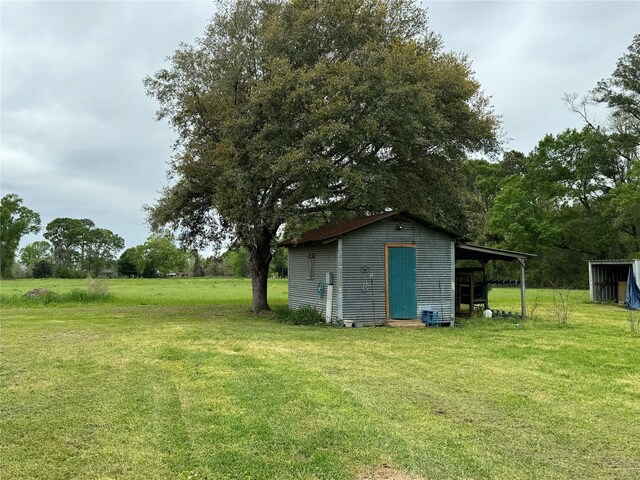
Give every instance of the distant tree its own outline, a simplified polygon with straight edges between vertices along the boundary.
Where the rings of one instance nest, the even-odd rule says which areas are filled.
[[[91,240],[91,231],[95,226],[94,222],[89,219],[76,219],[64,217],[55,219],[48,224],[45,229],[44,237],[51,242],[53,253],[53,263],[56,270],[65,271],[69,271],[81,268],[86,253],[87,247]]]
[[[143,276],[151,275],[153,271],[153,276],[161,275],[165,275],[171,272],[178,272],[182,271],[186,268],[188,261],[188,253],[184,250],[177,247],[174,240],[173,235],[166,231],[152,234],[140,248],[141,257],[144,261]]]
[[[627,202],[638,201],[631,180],[635,174],[628,172],[620,176],[619,157],[605,132],[587,126],[581,130],[569,129],[557,135],[546,135],[514,173],[503,178],[490,208],[488,225],[489,237],[498,241],[500,246],[517,250],[535,252],[539,257],[531,261],[531,277],[533,282],[559,283],[585,286],[585,269],[576,267],[593,258],[617,258],[627,256],[639,248],[631,227],[637,220],[638,202],[631,208]]]
[[[150,262],[146,263],[143,269],[142,273],[142,277],[145,278],[154,278],[158,277],[159,273],[158,270],[155,265],[151,260]]]
[[[33,268],[35,264],[41,261],[46,261],[50,263],[51,253],[51,245],[46,241],[36,241],[25,246],[20,252],[20,263],[26,267],[28,277],[32,274]]]
[[[137,277],[141,275],[143,262],[138,248],[134,247],[125,250],[121,255],[117,263],[118,275],[122,277]]]
[[[107,229],[101,228],[90,229],[88,236],[88,242],[85,251],[84,267],[86,271],[90,272],[97,277],[104,268],[115,260],[116,253],[124,248],[124,242],[123,238]]]
[[[31,233],[37,233],[40,229],[40,218],[39,214],[22,205],[23,200],[17,194],[6,194],[0,201],[0,276],[7,278],[12,276],[12,268],[14,264],[16,254],[21,238],[25,235]]]
[[[287,252],[285,248],[274,248],[273,253],[272,252],[273,257],[270,268],[270,272],[280,278],[285,278],[288,274],[288,261]]]
[[[194,262],[192,272],[193,277],[204,277],[205,275],[205,269],[200,256],[197,250],[193,252]]]
[[[538,144],[532,155],[529,164],[528,178],[533,181],[537,181],[547,186],[547,193],[555,198],[557,205],[571,206],[579,203],[587,210],[591,209],[596,201],[617,185],[620,180],[616,154],[609,144],[605,134],[585,126],[582,130],[569,129],[555,136],[547,135]]]
[[[107,229],[96,227],[93,221],[89,219],[56,218],[46,226],[44,237],[51,242],[53,254],[54,272],[65,276],[82,276],[80,272],[90,273],[97,276],[110,264],[115,260],[116,253],[124,247],[124,240],[118,235]]]
[[[528,278],[533,285],[565,284],[586,287],[585,263],[588,259],[631,257],[640,253],[640,35],[636,35],[627,53],[621,57],[612,76],[598,83],[591,96],[579,100],[576,94],[565,96],[568,107],[584,119],[585,125],[581,130],[569,129],[556,135],[545,135],[531,154],[506,155],[500,164],[472,162],[475,175],[475,189],[488,206],[487,238],[497,241],[498,245],[513,249],[534,252],[539,256],[530,261]],[[588,107],[593,101],[608,105],[611,115],[606,123],[599,125],[594,123],[588,114]]]
[[[616,68],[610,78],[600,81],[593,93],[595,100],[606,104],[612,110],[612,118],[608,127],[609,143],[618,155],[619,187],[612,192],[608,212],[613,219],[613,223],[621,233],[621,242],[634,254],[640,253],[640,59],[640,34],[637,34],[625,54],[618,60]]]
[[[178,134],[177,150],[170,169],[175,181],[150,211],[150,223],[155,227],[171,224],[181,232],[181,241],[196,245],[212,241],[219,246],[229,238],[246,249],[253,290],[253,311],[268,310],[267,279],[277,232],[285,223],[291,231],[325,220],[361,212],[378,212],[387,208],[408,209],[451,227],[464,224],[464,211],[458,199],[464,188],[458,176],[468,152],[495,150],[497,122],[465,56],[443,51],[440,39],[427,28],[427,12],[410,0],[348,0],[302,1],[259,0],[226,3],[195,45],[180,45],[171,58],[171,66],[144,80],[148,94],[159,101],[158,119],[167,118]]]
[[[546,135],[527,159],[524,174],[516,174],[505,178],[503,187],[495,199],[490,217],[490,224],[494,233],[505,240],[513,248],[540,250],[551,247],[599,258],[615,251],[618,241],[611,235],[610,227],[604,217],[610,191],[615,188],[619,179],[615,152],[610,146],[605,135],[589,127],[579,130],[569,129],[557,135]]]
[[[610,78],[600,81],[593,92],[595,100],[602,103],[606,103],[611,110],[614,120],[620,121],[628,127],[627,131],[618,140],[632,150],[636,150],[635,160],[637,160],[637,148],[640,144],[640,34],[636,34],[626,53],[618,60],[616,68]]]
[[[476,243],[485,244],[498,240],[488,228],[489,216],[495,201],[505,185],[508,178],[514,176],[518,177],[524,175],[527,167],[528,157],[519,151],[505,151],[501,161],[482,159],[475,159],[465,163],[465,175],[461,176],[460,181],[468,186],[465,205],[468,225],[467,236]]]
[[[603,198],[601,203],[609,230],[609,237],[620,244],[620,251],[633,252],[640,252],[640,223],[637,212],[640,210],[637,193],[640,189],[640,34],[637,34],[625,54],[618,60],[615,70],[609,78],[600,81],[590,96],[578,101],[576,94],[564,96],[569,108],[583,118],[587,127],[599,136],[598,140],[614,153],[609,176],[614,185]],[[592,101],[609,106],[610,116],[607,122],[601,125],[595,124],[587,114],[587,108]]]
[[[244,278],[248,276],[247,253],[246,249],[243,246],[238,248],[230,249],[223,253],[221,257],[225,276],[231,276]]]
[[[205,259],[204,262],[205,276],[213,276],[211,277],[223,276],[225,275],[223,263],[221,256],[212,256]]]
[[[607,224],[609,228],[619,233],[619,240],[627,252],[626,256],[636,258],[640,258],[640,165],[636,164],[629,172],[629,181],[610,192],[609,198],[609,202],[606,206],[606,216],[609,221]]]
[[[32,268],[32,274],[33,278],[50,278],[53,274],[53,268],[51,262],[43,259],[35,263]]]

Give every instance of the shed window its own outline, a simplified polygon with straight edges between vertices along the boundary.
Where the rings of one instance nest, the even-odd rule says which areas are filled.
[[[315,277],[315,255],[316,254],[312,253],[308,255],[308,265],[307,263],[308,269],[308,279],[312,281]]]

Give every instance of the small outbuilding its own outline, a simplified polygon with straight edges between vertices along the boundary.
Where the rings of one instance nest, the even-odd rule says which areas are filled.
[[[332,223],[279,243],[288,248],[289,285],[288,298],[290,308],[311,306],[323,312],[328,320],[366,325],[383,325],[395,321],[420,320],[423,311],[437,313],[439,323],[453,324],[460,299],[460,289],[456,284],[456,255],[465,260],[477,260],[483,267],[488,260],[520,261],[522,271],[522,312],[525,313],[524,267],[526,254],[465,244],[463,236],[406,212],[387,212],[382,214],[360,217],[348,222]],[[483,298],[482,303],[488,306],[488,300]],[[471,293],[471,306],[475,302]]]
[[[637,292],[640,285],[640,259],[612,259],[610,260],[595,260],[589,261],[589,282],[590,300],[593,302],[616,302],[622,304],[627,304],[633,309],[640,302],[640,298]]]

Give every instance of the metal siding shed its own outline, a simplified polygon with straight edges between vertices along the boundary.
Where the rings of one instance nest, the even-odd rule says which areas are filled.
[[[290,308],[298,308],[302,306],[309,305],[324,313],[326,305],[326,295],[322,296],[318,295],[318,285],[325,282],[327,272],[335,276],[337,272],[337,242],[328,244],[312,244],[289,248],[288,253],[289,268],[288,291],[288,303]],[[314,266],[313,278],[309,278],[308,269],[311,254]],[[334,288],[333,299],[333,317],[336,317],[337,292]]]
[[[331,251],[331,257],[324,261],[322,268],[335,273],[334,306],[334,317],[340,320],[351,320],[368,325],[384,325],[387,320],[387,283],[385,259],[385,251],[389,244],[415,245],[416,259],[416,306],[415,319],[419,318],[421,309],[436,309],[443,320],[453,322],[454,240],[458,235],[406,213],[388,212],[384,214],[354,220],[341,225],[331,224],[306,233],[296,240],[286,240],[280,244],[289,247],[289,307],[294,308],[304,305],[312,305],[321,310],[325,310],[306,277],[306,257],[313,251]]]
[[[595,260],[589,261],[589,285],[590,299],[592,302],[605,301],[614,301],[618,300],[618,282],[627,282],[628,274],[628,269],[632,266],[635,279],[637,285],[640,286],[640,259],[612,259],[608,260]]]
[[[419,312],[424,308],[439,310],[442,319],[453,322],[452,288],[451,249],[453,238],[439,231],[431,229],[408,218],[399,217],[381,221],[345,235],[343,239],[343,273],[344,291],[343,306],[344,318],[363,322],[370,325],[383,325],[388,320],[387,315],[385,256],[385,244],[415,244],[416,252],[416,277],[417,309],[414,316],[419,319]],[[400,231],[397,227],[400,223],[404,226]]]

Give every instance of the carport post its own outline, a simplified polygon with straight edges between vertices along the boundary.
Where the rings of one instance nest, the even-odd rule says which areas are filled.
[[[522,319],[526,318],[526,299],[525,276],[525,258],[517,258],[520,265],[521,275],[521,307]]]

